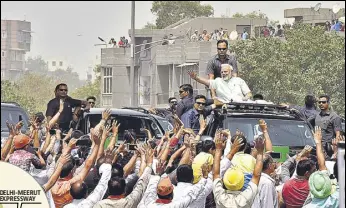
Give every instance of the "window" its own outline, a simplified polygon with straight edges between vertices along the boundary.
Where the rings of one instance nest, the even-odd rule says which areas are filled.
[[[24,59],[24,54],[20,51],[12,51],[11,54],[11,60],[14,61],[23,61]]]
[[[6,57],[6,51],[2,50],[1,53],[1,57]]]
[[[23,42],[30,43],[31,41],[31,34],[29,32],[25,32],[24,34],[23,32]]]
[[[20,31],[18,31],[17,34],[17,42],[23,42],[24,40],[24,36],[23,38],[24,34]]]
[[[52,66],[56,66],[56,61],[52,61]]]
[[[102,102],[103,106],[107,107],[111,107],[112,105],[112,96],[107,95],[102,97]]]
[[[16,59],[16,55],[17,57],[16,51],[12,51],[10,52],[11,54],[11,61],[15,61]]]
[[[106,94],[111,94],[112,92],[112,68],[106,67],[108,68],[103,68],[103,93]]]
[[[60,68],[61,67],[63,66],[63,62],[61,60],[59,63]]]
[[[2,39],[6,39],[7,37],[7,31],[6,30],[2,30],[1,33],[1,37]]]

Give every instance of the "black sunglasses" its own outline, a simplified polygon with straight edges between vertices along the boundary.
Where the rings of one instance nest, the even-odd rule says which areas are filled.
[[[65,89],[59,89],[59,91],[66,91],[67,92],[69,90]]]
[[[174,102],[170,102],[171,104],[176,105],[177,103],[175,100]]]
[[[318,101],[319,104],[326,104],[328,102],[326,101]]]
[[[180,90],[179,89],[179,94],[181,94],[186,91]]]
[[[196,104],[205,106],[206,104],[207,103],[197,102],[196,103]]]
[[[95,104],[95,102],[89,102],[89,104]]]
[[[216,48],[221,51],[226,50],[228,49],[226,48]]]

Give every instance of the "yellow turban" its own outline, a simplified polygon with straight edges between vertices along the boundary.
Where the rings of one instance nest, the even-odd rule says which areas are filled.
[[[193,171],[194,179],[193,183],[195,184],[199,182],[202,177],[202,166],[206,163],[211,166],[213,165],[213,157],[211,154],[203,152],[201,152],[195,157],[193,161],[192,166]]]
[[[240,191],[244,185],[245,180],[244,177],[244,173],[241,171],[242,170],[229,168],[226,172],[223,178],[223,181],[226,188],[231,191]]]

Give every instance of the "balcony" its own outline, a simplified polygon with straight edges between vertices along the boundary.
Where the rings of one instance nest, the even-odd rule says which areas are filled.
[[[117,65],[122,66],[120,65],[129,66],[130,64],[130,58],[131,60],[130,53],[131,49],[129,48],[102,48],[101,51],[101,62],[103,66],[110,66]]]

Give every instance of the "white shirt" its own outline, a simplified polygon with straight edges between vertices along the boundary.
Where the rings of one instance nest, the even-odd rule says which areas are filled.
[[[198,35],[194,33],[191,37],[191,41],[198,41]]]
[[[244,97],[247,93],[251,92],[248,86],[244,80],[238,77],[233,77],[229,80],[224,82],[223,78],[218,77],[214,80],[209,80],[210,82],[210,88],[216,90],[216,96],[222,100],[220,101],[229,102],[233,99],[233,102],[242,102]]]
[[[31,163],[31,167],[29,172],[32,177],[42,186],[48,182],[49,178],[52,174],[54,171],[55,163],[54,163],[50,165],[52,166],[47,167],[47,169],[46,170],[42,169],[36,169]],[[50,191],[49,190],[46,194],[47,199],[50,206],[50,208],[55,208],[54,200],[53,199]]]
[[[105,194],[108,187],[108,181],[110,180],[111,176],[111,172],[112,166],[109,164],[104,163],[100,166],[99,171],[101,178],[98,184],[95,188],[93,192],[85,199],[80,199],[78,200],[74,199],[71,203],[64,206],[64,208],[92,208],[98,202],[102,200]]]
[[[329,173],[334,174],[334,168],[335,162],[333,161],[326,161],[325,163]]]
[[[213,192],[216,205],[217,208],[250,208],[257,193],[257,185],[252,182],[249,183],[249,185],[246,190],[242,191],[243,192],[237,191],[233,191],[225,190],[223,187],[222,178],[218,178],[214,180]],[[268,207],[263,207],[266,208],[270,208]]]
[[[206,201],[206,197],[212,192],[213,184],[212,178],[210,174],[206,184],[203,188],[203,190],[201,194],[189,205],[189,208],[204,208],[205,206]],[[177,202],[183,200],[186,195],[188,195],[190,189],[192,189],[193,184],[191,183],[178,182],[176,187],[174,189],[174,195],[173,202]]]
[[[267,174],[262,172],[258,187],[258,192],[253,203],[252,208],[264,208],[262,207],[269,208],[278,208],[278,197],[275,186],[275,180],[272,178]]]
[[[138,204],[138,208],[162,208],[160,207],[169,208],[185,208],[190,207],[191,203],[197,199],[199,195],[203,193],[203,188],[206,184],[207,180],[203,178],[196,184],[189,187],[185,191],[186,194],[181,199],[177,201],[173,200],[171,203],[167,204],[160,204],[156,203],[157,198],[157,186],[160,180],[160,176],[152,176],[150,180],[149,184],[139,205]]]

